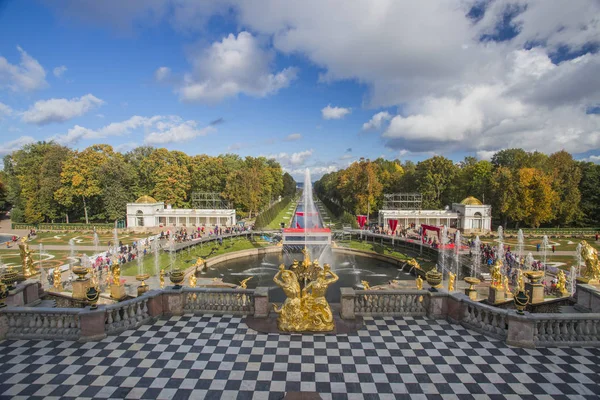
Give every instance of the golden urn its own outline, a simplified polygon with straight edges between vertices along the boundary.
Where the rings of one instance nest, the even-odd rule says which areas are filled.
[[[480,283],[480,281],[478,278],[472,277],[465,277],[464,280],[466,283],[470,285],[468,289],[466,290],[475,290],[473,286]]]
[[[543,271],[528,271],[524,273],[526,275],[528,279],[530,279],[531,284],[540,284],[540,280],[544,275]]]
[[[3,275],[2,278],[2,282],[6,285],[8,290],[12,290],[16,288],[14,284],[18,279],[18,273],[13,270],[10,266]]]
[[[6,307],[5,301],[8,296],[9,293],[7,285],[3,284],[5,283],[0,283],[0,308]]]
[[[428,271],[425,276],[427,282],[431,287],[430,286],[430,291],[434,292],[438,291],[436,290],[441,287],[442,280],[443,278],[443,274],[435,269],[431,269],[433,270]]]
[[[85,296],[87,301],[90,305],[90,309],[97,309],[97,304],[99,297],[100,293],[95,286],[91,286],[87,288]]]
[[[170,272],[170,280],[174,285],[173,289],[179,289],[182,287],[181,284],[184,280],[185,276],[184,271],[176,270],[174,270]]]
[[[138,296],[139,296],[148,291],[149,288],[147,284],[145,284],[145,280],[149,279],[149,274],[140,274],[136,275],[136,280],[141,282],[140,286],[138,286],[137,290]]]
[[[79,281],[85,280],[85,276],[86,276],[88,272],[88,268],[81,266],[73,266],[72,268],[72,272],[79,277],[76,279]]]
[[[524,310],[525,308],[529,302],[529,297],[525,291],[521,290],[520,290],[514,295],[513,299],[515,306],[517,309],[517,314],[524,315]]]

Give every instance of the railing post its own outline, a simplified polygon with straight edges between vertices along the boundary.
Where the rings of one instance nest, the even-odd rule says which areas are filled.
[[[427,316],[434,318],[445,318],[448,313],[448,291],[439,288],[437,292],[428,292],[427,299],[428,297],[427,308]]]
[[[267,318],[269,314],[269,287],[259,287],[254,290],[254,316],[257,318]]]
[[[168,316],[177,315],[183,315],[183,307],[184,303],[183,298],[185,294],[182,289],[176,289],[168,288],[163,291],[162,300],[162,308],[163,314]]]
[[[455,323],[460,323],[464,316],[466,305],[462,300],[469,297],[465,295],[460,293],[453,293],[448,296],[447,303],[447,313],[449,321]]]
[[[152,317],[157,317],[163,314],[163,293],[161,290],[158,294],[154,295],[154,291],[147,293],[149,297],[147,305],[148,309],[148,314]]]
[[[534,339],[535,319],[531,318],[531,314],[527,312],[523,315],[519,315],[512,311],[507,314],[508,330],[506,340],[507,344],[519,347],[531,348],[535,348]]]
[[[354,302],[355,304],[355,291],[353,288],[343,287],[340,289],[341,293],[341,315],[342,319],[355,319]]]
[[[4,313],[0,313],[0,340],[2,340],[6,339],[6,336],[8,332],[9,328],[8,316]]]
[[[101,307],[95,310],[90,310],[89,306],[80,312],[79,316],[81,327],[79,341],[95,341],[100,340],[106,337],[105,325],[106,311],[104,307]]]

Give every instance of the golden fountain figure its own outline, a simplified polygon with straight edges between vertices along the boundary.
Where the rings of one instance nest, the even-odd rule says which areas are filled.
[[[415,281],[417,290],[422,290],[423,288],[423,280],[420,275],[417,275],[417,277]]]
[[[512,293],[509,286],[509,281],[507,276],[504,276],[503,281],[503,285],[505,292],[505,294],[507,297],[512,295]]]
[[[194,271],[189,277],[189,286],[193,288],[194,287],[196,287],[197,281],[196,275]]]
[[[159,276],[160,288],[163,289],[165,284],[165,274],[164,269],[161,269],[160,272]]]
[[[35,269],[34,270],[32,253],[27,242],[25,237],[22,237],[18,245],[19,247],[23,270],[23,274],[26,279],[37,273]]]
[[[241,281],[239,286],[243,289],[247,289],[247,282],[253,278],[253,276],[251,276]]]
[[[522,270],[520,268],[518,271],[518,276],[517,280],[518,284],[517,285],[518,287],[517,292],[525,290],[524,275]]]
[[[371,288],[369,282],[365,280],[361,280],[361,284],[362,284],[364,289],[362,290],[371,290]]]
[[[491,286],[495,288],[501,289],[502,287],[501,261],[500,260],[496,260],[491,269],[491,277],[492,279]]]
[[[340,278],[331,270],[329,264],[325,264],[321,270],[317,261],[311,263],[306,247],[303,251],[304,259],[301,265],[296,262],[292,265],[290,270],[285,270],[285,265],[281,264],[277,273],[273,279],[276,284],[282,288],[287,298],[280,308],[274,305],[275,312],[279,314],[278,321],[278,328],[282,331],[297,332],[308,331],[319,332],[330,331],[334,329],[333,314],[325,296],[328,286]],[[300,282],[305,284],[302,290]]]
[[[114,285],[120,286],[120,273],[121,275],[120,266],[118,262],[116,264],[115,262],[112,268],[113,282]]]
[[[455,289],[455,285],[456,275],[450,271],[448,273],[448,292],[454,291]]]
[[[420,264],[418,262],[415,258],[413,258],[409,260],[408,259],[407,264],[412,266],[415,269],[420,270],[421,268]]]
[[[53,270],[53,287],[59,292],[63,290],[62,281],[62,276],[59,267],[55,267]]]
[[[556,289],[560,292],[562,296],[568,296],[569,292],[566,287],[566,276],[564,272],[565,271],[560,270],[557,275],[557,284]]]
[[[589,284],[596,284],[600,283],[600,263],[598,257],[597,250],[595,249],[584,240],[581,243],[581,248],[580,253],[585,263],[585,271],[583,275],[579,280]]]

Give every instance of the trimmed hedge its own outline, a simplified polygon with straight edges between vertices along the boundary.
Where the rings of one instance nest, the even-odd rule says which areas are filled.
[[[254,225],[256,229],[261,229],[269,225],[279,214],[279,213],[289,205],[291,201],[291,196],[286,196],[280,201],[271,206],[270,208],[264,211],[257,217]]]
[[[77,223],[69,224],[63,223],[51,224],[43,223],[37,224],[33,224],[11,223],[12,229],[33,229],[45,231],[82,231],[105,230],[110,230],[114,229],[114,224],[110,223],[86,224],[81,224]]]

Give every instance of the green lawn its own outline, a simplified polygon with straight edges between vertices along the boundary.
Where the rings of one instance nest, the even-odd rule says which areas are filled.
[[[328,221],[326,221],[332,224],[331,228],[334,229],[342,229],[342,225],[339,219],[333,215],[323,202],[319,202],[318,204],[319,212],[320,212],[323,219],[325,221],[327,216]]]
[[[268,246],[271,243],[263,241],[254,241],[244,238],[234,238],[233,241],[230,239],[225,239],[221,247],[215,242],[211,242],[202,246],[198,245],[189,248],[176,253],[174,265],[175,269],[185,269],[194,265],[198,257],[205,259],[209,259],[216,256],[227,253],[255,248]],[[143,258],[142,263],[142,267],[143,273],[147,273],[151,275],[155,275],[155,258],[152,253]],[[134,276],[138,274],[138,260],[124,264],[121,269],[122,276]],[[164,251],[159,254],[159,260],[158,264],[160,269],[168,268],[171,262],[169,253]]]
[[[353,241],[335,242],[341,247],[347,247],[358,250],[373,252],[375,253],[393,257],[402,260],[408,260],[413,258],[413,257],[394,249],[394,250],[389,247],[378,244],[368,243],[363,241],[351,240]],[[416,258],[423,269],[427,271],[432,268],[435,264],[435,262],[421,257],[416,257]]]
[[[68,245],[70,240],[73,239],[76,245],[85,245],[89,246],[93,245],[94,236],[93,233],[69,232],[71,233],[47,232],[39,232],[34,239],[30,240],[29,242],[32,246],[40,243],[44,244],[61,245]],[[119,232],[118,237],[124,244],[130,244],[134,241],[147,237],[149,235],[134,233]],[[98,237],[101,249],[105,249],[108,245],[109,241],[113,242],[113,233],[101,232],[103,233],[98,233]]]
[[[281,222],[285,222],[285,227],[290,227],[291,220],[294,215],[294,210],[296,209],[299,198],[291,199],[289,206],[282,210],[274,219],[271,223],[267,225],[266,229],[281,229]]]
[[[70,262],[69,257],[71,252],[67,251],[56,251],[43,251],[42,262],[43,268],[50,268],[62,265]],[[14,247],[10,249],[0,251],[0,264],[5,264],[11,266],[21,266],[21,259],[18,247]],[[38,266],[40,259],[39,251],[32,249],[32,253],[34,266]]]

